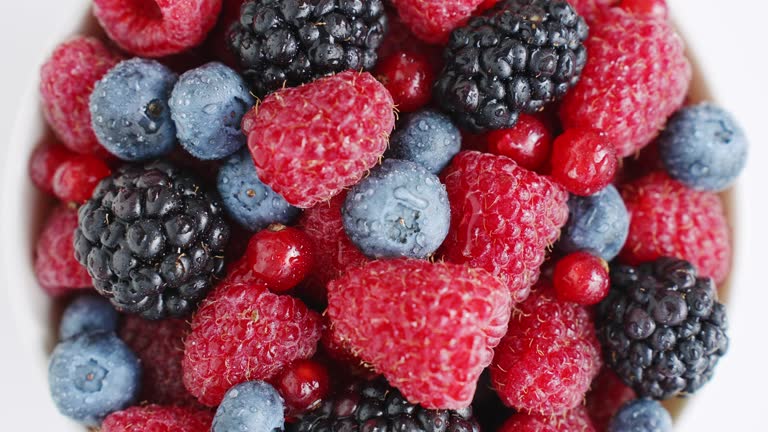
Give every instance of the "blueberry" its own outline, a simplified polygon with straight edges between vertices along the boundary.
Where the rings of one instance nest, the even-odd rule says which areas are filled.
[[[617,256],[626,241],[629,230],[629,218],[627,210],[620,195],[614,186],[610,185],[594,195],[585,197],[571,196],[568,203],[569,209],[569,219],[562,232],[558,247],[562,252],[569,253],[585,250],[597,255],[606,261],[610,261]]]
[[[92,426],[98,425],[108,414],[128,407],[135,401],[139,391],[141,372],[139,361],[133,352],[113,333],[98,332],[96,333],[85,333],[60,343],[54,350],[49,365],[49,387],[52,398],[61,413],[73,419]]]
[[[168,100],[178,76],[157,61],[135,58],[118,63],[96,84],[90,98],[90,109],[93,129],[100,143],[109,151],[121,159],[132,161],[150,159],[163,155],[171,151],[176,141],[176,129],[171,118]]]
[[[102,297],[94,295],[82,295],[76,299],[65,309],[60,323],[59,332],[60,339],[64,340],[82,333],[91,332],[113,332],[117,329],[118,314],[109,301]]]
[[[172,118],[176,126],[176,133],[180,143],[193,157],[205,160],[221,159],[234,153],[245,144],[246,138],[240,128],[242,116],[253,106],[255,102],[242,78],[233,70],[220,63],[212,62],[182,74],[174,88],[169,103]]]
[[[660,156],[670,175],[681,182],[694,189],[713,191],[722,191],[733,184],[746,164],[748,145],[747,139],[743,131],[730,114],[722,109],[709,103],[704,103],[683,108],[671,118],[658,140]]]
[[[405,256],[415,258],[425,258],[434,252],[441,244],[447,235],[450,222],[450,209],[446,190],[437,177],[420,165],[413,162],[394,159],[388,159],[380,166],[371,171],[370,175],[349,191],[342,209],[342,217],[345,230],[351,241],[365,254],[374,258]]]
[[[252,432],[270,432],[284,429],[284,408],[283,401],[278,392],[270,385],[261,381],[252,381],[240,384],[230,389],[225,395],[215,414],[211,430],[213,432],[247,431]]]
[[[672,420],[670,415],[667,411],[658,401],[645,399],[642,399],[629,402],[622,406],[612,420],[608,428],[608,432],[672,432]]]
[[[439,174],[450,162],[453,157],[460,151],[461,143],[461,135],[459,130],[446,115],[432,110],[424,110],[410,115],[405,119],[397,130],[392,135],[390,141],[390,147],[385,157],[406,160],[418,163],[434,174]]]
[[[285,199],[259,180],[252,157],[246,148],[229,157],[221,167],[218,176],[218,189],[225,207],[229,215],[244,227],[252,231],[258,231],[273,223],[290,224],[298,217],[300,210],[288,204]]]

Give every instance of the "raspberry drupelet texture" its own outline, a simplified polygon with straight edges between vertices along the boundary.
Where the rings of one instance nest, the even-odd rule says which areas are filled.
[[[35,149],[30,157],[28,168],[29,176],[34,185],[39,189],[49,194],[53,194],[53,179],[57,170],[62,164],[76,155],[55,140],[51,139],[46,141]]]
[[[387,89],[368,73],[348,71],[298,87],[283,89],[269,96],[243,119],[243,131],[249,136],[248,143],[260,179],[294,206],[308,208],[327,200],[360,180],[368,169],[373,167],[387,148],[389,135],[394,127],[393,101]]]
[[[328,287],[328,314],[334,331],[349,350],[380,373],[410,401],[431,409],[464,409],[471,403],[480,374],[491,362],[493,349],[505,332],[511,305],[509,291],[486,271],[460,265],[411,259],[372,261],[364,267],[348,271],[346,275],[331,282]]]
[[[447,41],[451,31],[465,23],[484,0],[393,0],[392,2],[396,8],[399,16],[415,36],[429,43],[442,45]]]
[[[103,160],[91,155],[80,155],[75,156],[61,164],[56,171],[52,181],[53,190],[56,197],[65,202],[69,202],[80,204],[85,202],[90,199],[94,190],[100,181],[111,174],[111,169]]]
[[[581,196],[587,196],[592,195],[608,186],[613,180],[619,163],[614,146],[608,140],[606,134],[590,129],[579,128],[567,130],[554,140],[550,162],[552,178],[567,189],[570,193]]]
[[[40,286],[51,296],[65,295],[75,290],[92,287],[91,279],[84,267],[80,265],[75,258],[75,253],[73,237],[77,226],[77,212],[65,206],[59,206],[49,215],[36,245],[34,268]]]
[[[209,411],[173,406],[147,405],[131,407],[125,410],[113,413],[106,418],[101,427],[101,432],[209,432],[213,416]]]
[[[630,217],[630,225],[628,238],[619,257],[622,262],[633,265],[653,260],[663,256],[677,257],[688,261],[696,267],[700,275],[713,278],[718,283],[723,282],[730,271],[731,257],[730,231],[720,198],[715,193],[691,190],[662,172],[655,172],[622,187],[621,191]]]
[[[498,432],[602,432],[604,429],[596,429],[593,425],[586,411],[583,407],[577,407],[563,415],[555,416],[550,416],[538,414],[534,414],[518,413],[509,418],[500,428]]]
[[[41,72],[40,91],[44,116],[64,145],[74,152],[85,154],[107,154],[98,141],[91,126],[91,117],[88,105],[89,97],[95,84],[111,68],[120,61],[120,57],[112,53],[97,39],[88,37],[77,37],[58,46],[50,57],[42,67]]]
[[[491,371],[492,383],[504,403],[520,411],[551,416],[562,415],[582,403],[592,381],[602,366],[600,345],[596,337],[593,323],[587,310],[576,304],[557,300],[550,287],[541,285],[525,302],[518,304],[510,322],[508,332],[496,348]]]
[[[268,380],[293,361],[309,358],[314,354],[321,335],[321,320],[318,314],[310,310],[299,300],[289,296],[281,296],[271,293],[264,285],[220,284],[203,302],[193,319],[191,333],[186,337],[183,365],[185,387],[202,403],[209,406],[217,406],[226,393],[233,385],[253,380]]]
[[[557,240],[561,228],[568,218],[567,191],[547,178],[522,168],[509,158],[466,150],[458,155],[441,176],[446,186],[451,206],[451,227],[448,235],[440,250],[447,261],[485,269],[501,279],[509,288],[514,302],[523,301],[528,295],[531,286],[538,280],[540,267],[544,261],[547,248]]]
[[[287,1],[271,0],[253,0],[243,3],[239,20],[231,29],[228,35],[228,44],[239,61],[244,77],[250,84],[255,95],[261,97],[286,86],[291,87],[303,84],[322,76],[349,70],[371,70],[377,61],[377,50],[383,40],[387,27],[387,17],[381,0],[369,0],[365,1],[345,0],[314,2],[291,0]]]
[[[683,41],[669,22],[651,17],[633,15],[618,9],[612,9],[608,17],[595,27],[585,44],[590,56],[580,82],[564,99],[560,112],[561,119],[565,128],[582,127],[594,128],[604,131],[620,157],[629,156],[644,147],[656,137],[670,116],[681,106],[687,93],[692,73],[691,66],[684,53]]]
[[[552,142],[551,132],[544,122],[534,116],[526,114],[521,114],[515,126],[509,129],[502,129],[493,131],[487,134],[488,152],[513,159],[520,167],[534,171],[540,169],[547,161],[551,152]]]
[[[147,57],[159,57],[179,53],[202,43],[206,35],[215,26],[222,4],[222,0],[94,0],[93,13],[110,38],[126,51],[138,56]]]

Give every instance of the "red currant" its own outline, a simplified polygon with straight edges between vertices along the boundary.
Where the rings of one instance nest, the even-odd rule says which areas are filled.
[[[576,195],[584,196],[591,195],[601,190],[611,183],[616,173],[618,166],[618,158],[614,147],[601,132],[589,129],[576,128],[567,130],[554,141],[550,160],[552,177],[570,192]]]
[[[554,288],[558,299],[585,305],[592,305],[598,303],[607,296],[610,286],[608,267],[605,261],[586,252],[576,252],[561,259],[555,266],[553,281]]]
[[[548,159],[552,144],[552,139],[550,131],[542,121],[532,115],[521,114],[517,123],[513,128],[493,131],[487,137],[489,153],[510,157],[522,167],[531,170],[538,170]]]
[[[43,144],[35,149],[31,156],[29,163],[29,175],[32,181],[40,190],[53,194],[53,179],[57,169],[62,164],[75,156],[75,154],[62,145],[54,142],[49,142]]]
[[[412,112],[426,105],[431,98],[432,87],[434,82],[434,72],[428,58],[423,54],[407,51],[401,51],[381,60],[376,69],[376,76],[390,92],[399,111],[404,112]]]
[[[287,416],[292,417],[314,408],[328,395],[330,387],[330,380],[327,368],[319,362],[311,360],[299,360],[285,368],[275,381],[275,387],[285,401]]]
[[[103,160],[91,155],[78,155],[62,163],[56,171],[52,183],[55,196],[61,200],[67,202],[82,203],[90,199],[93,192],[100,181],[111,174],[111,169]]]
[[[666,0],[622,0],[619,6],[622,9],[633,14],[657,17],[663,19],[667,19],[669,12],[668,6]]]

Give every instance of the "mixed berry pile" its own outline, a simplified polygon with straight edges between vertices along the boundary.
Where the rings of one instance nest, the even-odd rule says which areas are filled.
[[[726,311],[717,296],[730,271],[731,239],[720,193],[733,185],[746,162],[747,141],[737,122],[719,106],[686,100],[693,71],[663,0],[101,0],[93,0],[93,12],[107,37],[77,36],[59,45],[42,67],[40,91],[44,114],[55,136],[33,151],[29,177],[40,190],[57,198],[36,245],[35,272],[44,291],[66,305],[49,368],[50,393],[61,414],[103,432],[271,432],[277,430],[304,432],[670,432],[671,416],[658,401],[693,394],[711,379],[728,346]]]

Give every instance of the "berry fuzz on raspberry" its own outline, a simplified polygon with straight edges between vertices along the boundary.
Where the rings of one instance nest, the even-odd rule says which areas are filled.
[[[399,16],[415,36],[429,43],[444,45],[452,30],[463,25],[477,7],[481,4],[484,0],[392,0],[393,4],[397,10]]]
[[[554,140],[551,159],[551,177],[573,194],[581,196],[591,195],[603,189],[613,181],[618,165],[618,161],[615,149],[607,139],[606,135],[596,131],[587,129],[568,129]]]
[[[101,432],[209,432],[211,427],[212,415],[209,411],[173,406],[145,405],[132,407],[125,410],[113,413],[106,418],[101,427]]]
[[[65,162],[74,157],[74,153],[71,152],[65,147],[54,140],[50,140],[37,147],[33,152],[30,158],[28,169],[29,177],[37,188],[50,194],[54,194],[53,187],[53,179],[57,169]]]
[[[75,258],[74,233],[77,228],[77,212],[65,206],[59,206],[50,213],[37,242],[34,266],[35,274],[40,285],[48,295],[59,296],[67,294],[73,291],[92,287],[92,281],[85,268],[79,264]]]
[[[563,415],[553,416],[522,412],[515,414],[506,421],[497,432],[597,432],[602,430],[594,427],[586,411],[583,407],[577,407]]]
[[[83,203],[91,198],[94,190],[100,181],[111,174],[111,170],[107,164],[102,160],[94,156],[86,155],[73,157],[61,164],[56,171],[52,181],[53,190],[56,197],[65,202],[72,202],[78,204]]]
[[[390,146],[384,157],[411,161],[420,164],[436,176],[449,164],[451,160],[461,149],[461,132],[445,114],[433,110],[427,109],[409,115],[399,123],[390,140]]]
[[[313,360],[299,360],[286,367],[282,373],[275,380],[275,386],[280,395],[284,400],[288,416],[296,416],[315,409],[328,395],[330,391],[330,377],[327,368],[322,364]]]
[[[586,252],[577,252],[560,259],[554,269],[553,284],[557,298],[563,301],[568,301],[584,305],[592,305],[598,303],[608,294],[610,283],[607,263],[600,258]]]
[[[380,62],[374,72],[378,80],[382,82],[391,94],[397,109],[401,112],[413,112],[427,104],[431,99],[434,76],[433,67],[426,55],[410,51],[402,51],[391,55]]]
[[[491,153],[511,158],[521,167],[533,171],[539,170],[549,158],[552,144],[551,133],[546,125],[536,117],[528,114],[521,114],[516,125],[509,129],[502,129],[493,131],[487,134],[488,150]]]

